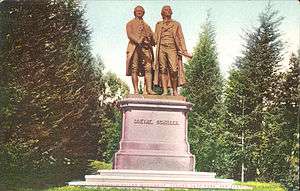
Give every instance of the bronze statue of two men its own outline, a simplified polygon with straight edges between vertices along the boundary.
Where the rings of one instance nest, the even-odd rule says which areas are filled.
[[[172,87],[174,96],[178,95],[177,87],[182,85],[185,83],[185,79],[182,61],[182,55],[191,59],[191,55],[187,52],[184,38],[180,24],[178,22],[171,19],[172,11],[170,6],[163,6],[161,13],[163,21],[159,21],[156,25],[154,34],[148,24],[143,20],[144,10],[142,6],[137,6],[134,10],[134,14],[135,18],[128,22],[126,26],[127,35],[129,39],[127,50],[126,71],[126,76],[131,76],[134,89],[134,94],[138,94],[138,76],[144,76],[145,83],[144,94],[148,94],[152,95],[156,94],[152,89],[152,84],[162,86],[163,90],[163,95],[168,95],[168,87]],[[156,51],[155,58],[154,60],[153,46],[156,46]]]

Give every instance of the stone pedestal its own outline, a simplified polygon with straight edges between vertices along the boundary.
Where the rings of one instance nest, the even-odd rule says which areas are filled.
[[[233,180],[215,178],[215,173],[203,172],[194,172],[195,161],[194,157],[190,152],[187,136],[187,114],[191,108],[191,104],[185,101],[185,97],[175,96],[133,96],[133,95],[119,102],[123,114],[122,135],[118,152],[114,156],[113,170],[101,170],[95,175],[85,175],[85,181],[77,181],[69,182],[69,185],[78,186],[132,188],[134,187],[159,189],[164,188],[210,188],[243,189],[250,189],[250,187],[235,185]]]
[[[175,98],[178,100],[166,99],[148,99],[138,96],[133,96],[120,101],[119,103],[123,113],[122,137],[120,143],[119,150],[115,155],[113,169],[147,170],[180,171],[194,171],[195,160],[193,155],[191,155],[187,138],[187,114],[191,107],[191,104],[177,97]],[[151,96],[151,98],[155,98],[155,96]],[[172,95],[168,97],[174,98]]]

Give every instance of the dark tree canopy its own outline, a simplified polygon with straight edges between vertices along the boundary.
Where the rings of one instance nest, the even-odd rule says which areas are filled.
[[[98,64],[92,56],[90,50],[90,32],[83,16],[84,10],[76,0],[60,1],[44,0],[46,1],[1,1],[0,6],[0,34],[1,90],[1,130],[1,150],[0,155],[1,165],[7,163],[0,176],[8,179],[1,179],[0,185],[4,185],[8,182],[21,185],[27,183],[39,186],[43,186],[54,183],[62,183],[73,178],[82,176],[86,171],[88,160],[96,158],[99,129],[97,122],[99,118],[99,97],[105,87],[102,79],[101,72],[97,72]],[[10,176],[10,172],[17,172]],[[13,163],[10,158],[15,158]]]

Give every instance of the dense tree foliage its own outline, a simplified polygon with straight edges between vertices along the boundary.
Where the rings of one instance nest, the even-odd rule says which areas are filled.
[[[208,17],[206,22],[203,26],[200,35],[199,42],[196,47],[193,54],[193,58],[185,65],[187,82],[182,91],[182,94],[186,96],[188,101],[193,102],[193,109],[189,114],[189,139],[191,147],[191,151],[196,157],[196,169],[200,171],[215,171],[218,167],[217,160],[218,156],[218,137],[219,131],[222,125],[222,79],[219,68],[219,64],[217,59],[217,55],[215,39],[215,33],[214,28]]]
[[[106,91],[103,97],[101,97],[102,112],[101,119],[101,124],[102,128],[101,133],[98,139],[98,152],[97,159],[104,162],[111,163],[113,159],[113,154],[117,151],[119,144],[121,134],[122,120],[122,114],[116,102],[129,93],[129,89],[127,85],[122,81],[114,74],[109,71],[104,77],[106,87]]]
[[[241,56],[236,58],[236,62],[230,73],[225,89],[224,102],[222,95],[222,80],[220,76],[214,39],[214,31],[210,22],[206,22],[200,35],[200,40],[194,51],[193,58],[186,66],[186,75],[188,82],[182,92],[193,105],[193,109],[189,115],[189,138],[192,152],[196,157],[196,170],[201,171],[216,171],[220,176],[241,179],[243,166],[245,180],[275,181],[283,184],[291,190],[297,190],[299,186],[299,142],[299,105],[297,101],[299,97],[299,56],[292,55],[290,61],[290,69],[286,72],[279,72],[283,59],[282,51],[284,46],[282,42],[279,27],[283,18],[268,5],[259,16],[259,26],[245,32],[245,44]]]
[[[284,77],[290,79],[284,82],[281,75],[278,71],[282,57],[282,53],[283,45],[279,28],[282,18],[278,17],[278,13],[271,8],[271,6],[269,6],[259,15],[259,26],[246,33],[245,38],[246,43],[241,57],[236,60],[236,66],[231,72],[226,89],[226,98],[225,103],[227,111],[225,119],[226,119],[227,143],[230,145],[231,153],[235,153],[233,160],[233,170],[230,175],[236,178],[240,177],[242,163],[245,163],[245,175],[246,180],[276,181],[286,184],[285,180],[289,179],[291,169],[290,164],[292,153],[295,153],[295,145],[297,134],[297,109],[295,98],[297,97],[296,89],[299,83],[295,77]],[[294,119],[290,123],[288,118],[282,119],[285,115]],[[295,100],[289,100],[288,95],[293,97]],[[291,107],[288,103],[295,104]],[[293,108],[292,112],[287,108]],[[292,75],[287,72],[287,76]],[[295,83],[288,85],[285,83]],[[241,143],[244,138],[244,144]]]
[[[120,88],[115,86],[123,83],[104,78],[102,73],[103,67],[101,61],[94,59],[91,54],[89,42],[90,34],[84,15],[84,10],[77,0],[60,1],[45,0],[47,1],[1,1],[0,6],[0,87],[1,91],[0,96],[1,100],[0,121],[0,167],[0,189],[6,189],[7,186],[14,185],[46,186],[50,184],[63,184],[67,181],[81,177],[85,174],[89,160],[99,159],[98,155],[107,152],[98,148],[99,139],[109,125],[105,123],[104,106],[100,102],[100,97],[113,97],[105,92],[109,87],[114,92],[120,90],[118,98],[128,91],[128,87],[124,85]],[[115,111],[107,117],[117,128],[115,116],[119,113]]]
[[[299,91],[300,87],[300,62],[299,49],[298,56],[292,54],[290,59],[288,71],[282,74],[282,80],[281,85],[279,89],[279,95],[276,102],[276,106],[274,109],[274,113],[276,116],[276,122],[280,127],[277,131],[276,139],[277,137],[276,148],[274,144],[273,146],[277,149],[278,155],[275,155],[271,163],[280,164],[279,169],[276,175],[273,175],[276,180],[284,184],[291,190],[299,190],[299,136],[300,114],[300,107],[299,103],[300,93]]]

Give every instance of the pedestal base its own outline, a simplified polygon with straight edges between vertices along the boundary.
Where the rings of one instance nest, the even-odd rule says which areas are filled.
[[[175,169],[179,171],[193,171],[194,169],[194,158],[191,154],[191,156],[162,155],[156,154],[151,153],[151,155],[146,155],[127,153],[116,153],[115,169],[129,169],[136,170],[134,169],[153,170],[161,170],[166,171],[171,169]]]
[[[70,182],[69,185],[77,186],[100,187],[127,187],[150,188],[158,189],[159,188],[215,188],[238,189],[249,189],[249,187],[234,185],[233,180],[227,179],[219,179],[215,178],[215,173],[199,172],[194,172],[195,161],[194,157],[191,153],[187,139],[187,114],[191,107],[191,104],[185,101],[184,97],[168,96],[145,96],[149,98],[146,98],[140,95],[138,96],[131,96],[119,102],[121,108],[123,113],[122,136],[120,143],[119,150],[114,157],[114,170],[102,170],[96,175],[89,175],[85,176],[85,181],[74,182]]]
[[[177,171],[156,171],[142,170],[144,171],[136,170],[101,170],[98,175],[89,175],[85,176],[85,181],[74,182],[70,182],[69,185],[76,186],[103,187],[117,187],[122,188],[126,187],[137,188],[213,188],[220,189],[218,188],[229,189],[251,189],[251,187],[242,186],[238,185],[234,185],[234,181],[230,179],[219,179],[215,178],[215,173],[201,172]]]

